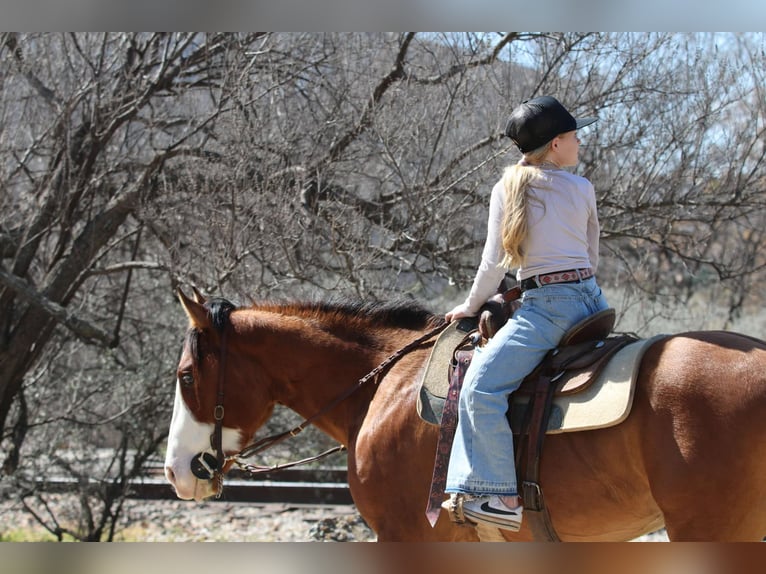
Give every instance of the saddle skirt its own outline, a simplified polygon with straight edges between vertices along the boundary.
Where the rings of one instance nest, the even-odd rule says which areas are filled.
[[[637,339],[630,337],[613,337],[597,341],[587,341],[558,349],[562,353],[554,353],[553,360],[563,365],[560,379],[554,378],[551,383],[557,385],[546,433],[551,434],[598,429],[619,424],[627,418],[632,405],[637,374],[644,352],[663,335],[647,339]],[[417,411],[421,420],[439,426],[447,395],[453,358],[457,348],[466,345],[477,321],[464,320],[452,324],[439,336],[423,375],[417,401]],[[513,432],[519,435],[531,395],[528,383],[537,379],[534,372],[511,397],[509,418]],[[465,357],[466,351],[462,350],[460,355]]]

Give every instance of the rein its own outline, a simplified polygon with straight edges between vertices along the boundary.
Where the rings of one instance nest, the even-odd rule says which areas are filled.
[[[226,462],[232,462],[242,469],[254,474],[264,473],[288,468],[319,460],[332,454],[346,450],[345,445],[339,445],[315,456],[288,463],[265,467],[247,463],[242,460],[265,451],[291,437],[295,437],[318,418],[328,413],[366,384],[373,379],[377,386],[382,373],[398,360],[445,329],[449,323],[445,323],[429,331],[398,350],[381,362],[378,366],[361,378],[352,386],[319,411],[292,429],[263,438],[245,447],[236,454],[226,456],[223,451],[222,444],[224,381],[225,360],[227,348],[226,331],[224,327],[221,342],[221,355],[217,394],[217,403],[214,410],[215,429],[211,435],[211,446],[215,453],[215,457],[209,452],[198,453],[192,460],[191,464],[194,475],[203,480],[218,479],[218,498],[222,492],[223,467]]]

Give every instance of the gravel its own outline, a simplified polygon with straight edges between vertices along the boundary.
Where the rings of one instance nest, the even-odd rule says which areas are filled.
[[[226,542],[291,542],[320,541],[333,542],[374,541],[376,537],[352,505],[308,505],[273,503],[213,502],[198,503],[178,500],[148,500],[126,499],[119,525],[118,540],[153,542],[209,541]],[[17,503],[0,499],[1,535],[6,531],[17,530],[45,532],[36,520]],[[73,498],[62,495],[51,495],[46,499],[61,523],[76,523],[79,504]],[[666,541],[667,537],[663,530],[640,538],[641,541]]]
[[[267,504],[215,502],[198,503],[178,500],[139,500],[129,499],[125,501],[116,539],[123,540],[154,542],[178,541],[279,542],[321,541],[375,541],[375,536],[353,506],[307,505],[272,503]],[[37,521],[17,503],[0,500],[0,514],[3,518],[0,534],[7,530],[44,531]],[[76,523],[79,506],[75,501],[60,495],[50,495],[47,500],[62,523]]]

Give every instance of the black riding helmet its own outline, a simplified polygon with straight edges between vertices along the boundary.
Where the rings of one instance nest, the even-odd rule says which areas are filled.
[[[598,118],[587,118],[575,119],[558,100],[550,96],[540,96],[523,102],[512,113],[506,124],[505,133],[517,146],[522,153],[527,153],[539,148],[560,134],[582,128],[595,122]]]

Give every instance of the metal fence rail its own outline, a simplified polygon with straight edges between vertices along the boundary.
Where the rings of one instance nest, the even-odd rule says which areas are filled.
[[[338,468],[328,469],[288,469],[260,475],[257,480],[236,469],[227,474],[221,498],[212,500],[231,502],[316,504],[338,505],[353,504],[346,479],[346,470]],[[177,499],[174,490],[162,475],[161,469],[149,468],[147,475],[131,481],[128,497],[147,500],[170,500]],[[38,486],[41,490],[52,492],[72,492],[82,485],[80,480],[73,478],[47,478],[39,481]]]

